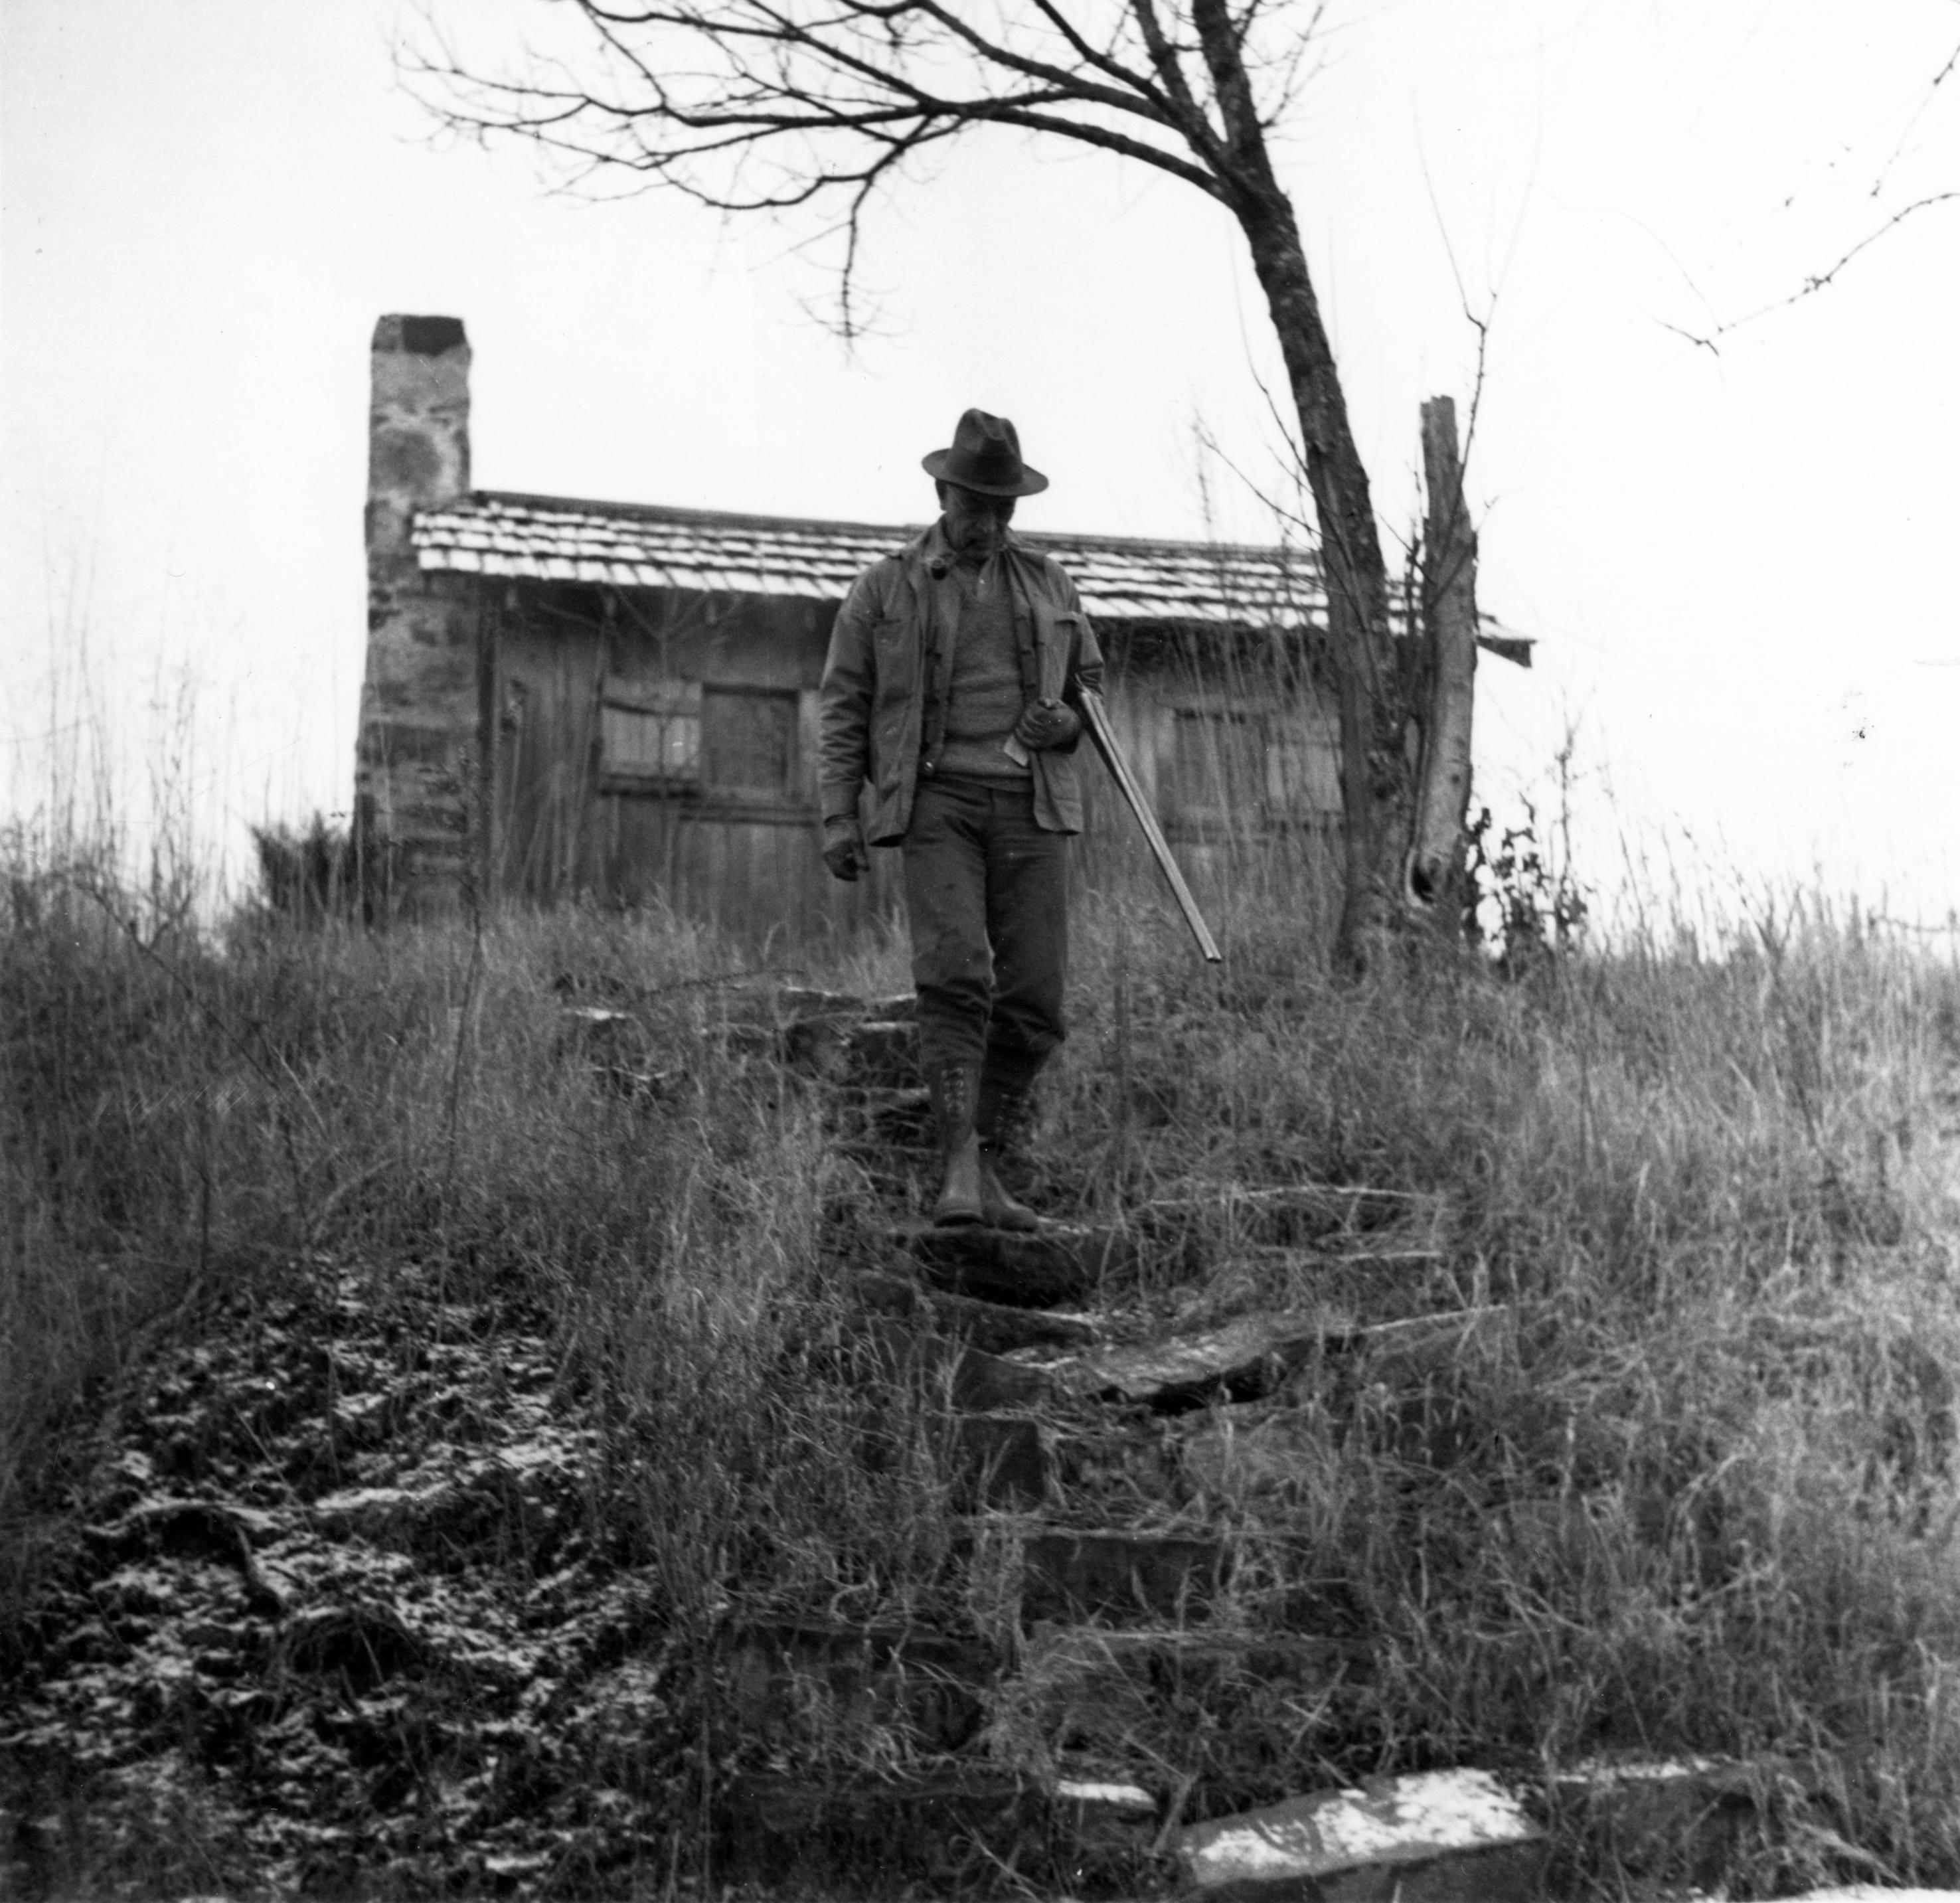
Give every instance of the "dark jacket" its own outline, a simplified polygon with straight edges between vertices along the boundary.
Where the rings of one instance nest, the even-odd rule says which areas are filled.
[[[873,845],[896,844],[907,832],[919,773],[931,772],[943,737],[947,695],[952,670],[955,583],[933,576],[928,563],[950,555],[937,523],[901,551],[876,563],[855,582],[835,622],[820,689],[819,782],[823,818],[857,813],[861,788],[870,786],[865,837]],[[1080,687],[1100,688],[1103,660],[1073,582],[1059,565],[1010,536],[1000,556],[1013,590],[1017,633],[1032,638],[1034,667],[1042,695],[1071,701]],[[1077,833],[1083,823],[1077,765],[1073,747],[1040,750],[1031,755],[1035,819],[1045,830]]]

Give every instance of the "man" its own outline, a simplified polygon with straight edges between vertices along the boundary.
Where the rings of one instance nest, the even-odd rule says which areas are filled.
[[[868,864],[865,845],[899,846],[912,942],[920,1039],[944,1167],[932,1221],[1031,1229],[1038,1219],[1001,1183],[997,1163],[1029,1120],[1036,1074],[1062,1040],[1067,934],[1066,839],[1083,825],[1075,752],[1083,723],[1068,699],[1101,680],[1102,659],[1073,583],[1058,565],[1014,539],[1007,530],[1017,498],[1045,489],[1048,479],[1023,463],[1012,422],[970,409],[959,419],[951,446],[923,458],[943,511],[937,523],[858,579],[835,624],[821,689],[820,778],[826,864],[838,879],[854,880]]]

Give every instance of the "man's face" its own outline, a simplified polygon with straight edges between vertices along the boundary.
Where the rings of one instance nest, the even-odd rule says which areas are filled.
[[[987,496],[943,482],[939,485],[947,539],[955,549],[978,551],[994,547],[1013,512],[1015,498]]]

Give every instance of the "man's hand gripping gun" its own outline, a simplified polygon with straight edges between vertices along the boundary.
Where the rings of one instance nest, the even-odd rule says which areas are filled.
[[[1206,961],[1220,963],[1223,957],[1172,854],[1166,838],[1116,741],[1099,692],[1083,686],[1077,695],[1083,718],[1094,743],[1133,813]],[[1011,737],[1004,750],[1020,765],[1029,764],[1029,754],[1017,737]],[[1052,702],[1043,702],[1045,708],[1056,705]]]

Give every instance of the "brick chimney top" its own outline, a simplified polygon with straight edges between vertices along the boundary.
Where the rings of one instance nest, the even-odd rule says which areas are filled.
[[[471,355],[462,321],[453,317],[396,314],[382,315],[375,325],[371,348],[368,539],[371,555],[405,555],[413,511],[450,501],[469,488],[469,383]]]
[[[454,348],[467,346],[464,328],[461,320],[450,317],[387,314],[378,318],[371,348],[375,352],[399,353],[423,356],[438,356]]]

